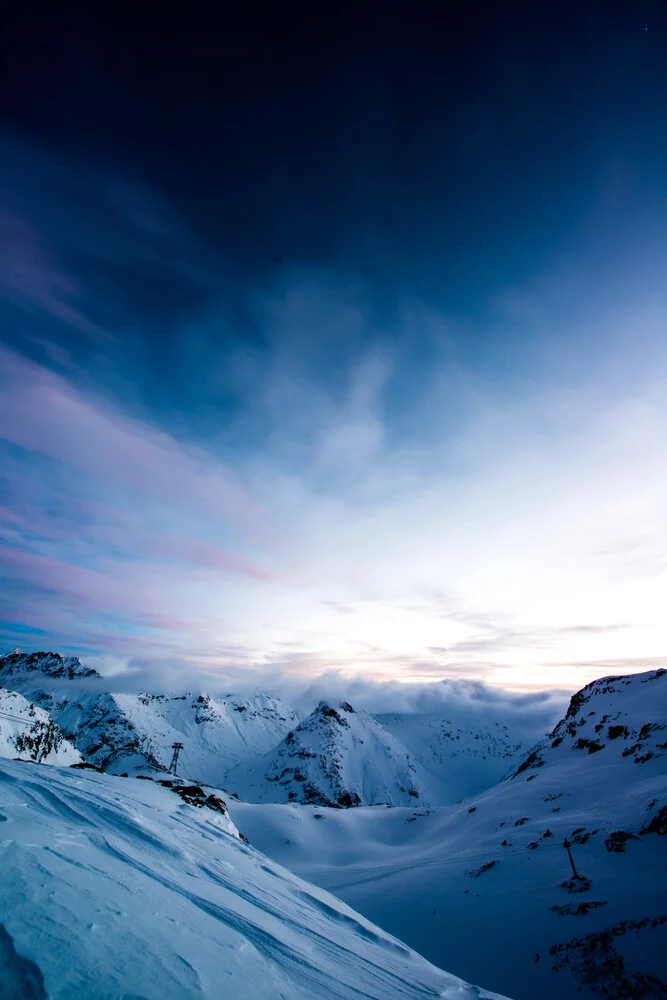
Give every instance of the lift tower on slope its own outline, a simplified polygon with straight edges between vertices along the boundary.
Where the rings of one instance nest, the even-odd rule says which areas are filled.
[[[184,744],[177,742],[172,745],[173,753],[171,761],[168,771],[167,772],[177,776],[177,767],[179,754],[182,749],[184,749]]]

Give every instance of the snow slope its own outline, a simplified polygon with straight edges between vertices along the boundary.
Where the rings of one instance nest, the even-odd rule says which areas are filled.
[[[424,795],[415,778],[417,764],[402,745],[367,712],[354,710],[346,701],[335,707],[322,702],[311,715],[286,735],[280,744],[259,760],[241,765],[228,775],[228,786],[244,800],[276,802],[293,801],[310,804],[348,806],[384,803],[403,805],[423,801]]]
[[[82,761],[81,754],[64,737],[62,730],[53,722],[48,713],[32,704],[20,694],[0,688],[0,756],[12,758],[20,757],[32,761],[53,764],[69,765]]]
[[[171,744],[176,741],[185,743],[180,759],[181,773],[191,778],[219,785],[225,783],[229,770],[240,762],[259,755],[275,745],[299,721],[293,710],[272,696],[258,693],[248,697],[229,695],[215,697],[202,693],[183,696],[153,695],[113,695],[115,704],[135,728],[149,739],[152,754],[164,763],[171,759]]]
[[[41,767],[13,761],[0,761],[0,960],[3,966],[2,995],[7,1000],[142,998],[146,1000],[184,1000],[228,996],[238,1000],[390,1000],[428,998],[481,1000],[496,997],[446,974],[323,891],[305,883],[239,840],[227,816],[215,810],[194,807],[157,783],[78,770]]]
[[[518,1000],[609,997],[630,1000],[665,1000],[667,985],[667,672],[656,672],[596,681],[574,696],[564,719],[515,769],[514,776],[460,805],[431,809],[332,809],[231,803],[232,816],[260,849],[296,872],[326,888],[443,967],[514,996]],[[574,879],[564,842],[567,837],[580,879]],[[608,851],[605,842],[621,844],[622,852]]]

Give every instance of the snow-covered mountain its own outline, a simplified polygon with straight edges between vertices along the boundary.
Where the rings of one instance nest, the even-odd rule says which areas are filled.
[[[660,670],[630,677],[607,677],[593,682],[573,696],[565,716],[548,736],[523,763],[516,774],[542,767],[548,760],[553,767],[556,761],[563,760],[573,751],[590,755],[605,751],[605,761],[614,756],[617,765],[625,772],[631,764],[642,764],[667,756],[667,670]]]
[[[423,792],[416,779],[417,764],[400,741],[396,739],[366,711],[356,711],[347,701],[335,706],[321,702],[312,714],[287,734],[280,744],[259,760],[242,765],[228,774],[228,786],[243,799],[251,801],[290,802],[343,807],[384,804],[401,805],[423,801]]]
[[[156,782],[127,779],[88,771],[40,767],[12,761],[0,761],[2,839],[0,843],[0,991],[4,1000],[69,1000],[73,996],[94,1000],[129,997],[157,1000],[203,1000],[227,996],[240,1000],[384,1000],[503,1000],[443,972],[339,901],[287,872],[241,841],[222,804],[216,809],[201,808]]]
[[[299,720],[295,712],[271,696],[258,694],[246,698],[229,695],[214,697],[200,692],[183,695],[114,693],[106,690],[106,683],[95,670],[82,666],[76,657],[64,658],[52,653],[23,654],[19,650],[0,658],[0,677],[6,677],[5,683],[21,692],[48,712],[89,762],[114,773],[167,770],[171,759],[173,742],[184,743],[179,763],[181,773],[190,779],[218,786],[224,785],[228,771],[242,761],[262,754],[276,745]]]
[[[115,773],[166,769],[170,762],[173,742],[183,742],[178,771],[190,779],[220,786],[225,784],[227,772],[241,761],[262,753],[276,744],[297,720],[295,713],[272,697],[259,694],[244,699],[233,696],[215,697],[204,694],[170,695],[140,694],[83,694],[74,700],[46,692],[33,695],[42,704],[46,704],[64,730],[72,735],[87,759],[104,769]]]
[[[54,722],[47,712],[31,703],[20,694],[0,688],[0,757],[20,758],[36,762],[52,764],[69,765],[81,762],[82,756],[71,743],[66,740],[62,731]]]
[[[627,677],[603,678],[574,695],[563,719],[513,770],[511,777],[458,805],[433,809],[330,809],[231,803],[232,815],[259,848],[283,864],[334,893],[441,966],[512,995],[518,1000],[612,997],[627,1000],[665,1000],[667,992],[667,671],[656,671]]]
[[[424,805],[449,804],[495,783],[519,757],[522,745],[501,722],[483,725],[452,721],[442,713],[373,715],[364,711],[348,711],[349,706],[321,705],[307,718],[273,696],[257,693],[250,696],[193,694],[129,694],[110,691],[110,682],[75,658],[47,652],[27,654],[17,650],[0,658],[0,675],[6,684],[46,710],[90,763],[114,773],[154,772],[168,768],[174,742],[184,743],[179,762],[180,773],[189,779],[224,787],[251,801],[291,801],[350,806],[361,804]]]
[[[490,725],[477,722],[467,725],[457,723],[440,712],[426,713],[396,713],[375,715],[376,720],[403,745],[417,763],[417,780],[421,788],[425,789],[426,800],[432,805],[454,804],[463,797],[478,793],[493,785],[506,775],[513,762],[519,763],[524,744],[512,735],[507,725],[498,720]]]
[[[57,653],[42,651],[31,653],[25,653],[17,648],[6,654],[0,656],[0,682],[9,687],[11,681],[26,681],[31,677],[72,680],[96,677],[101,677],[93,668],[83,666],[78,657],[70,656],[64,657]]]

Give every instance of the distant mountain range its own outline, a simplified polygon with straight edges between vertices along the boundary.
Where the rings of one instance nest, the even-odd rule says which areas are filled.
[[[455,802],[463,796],[488,787],[502,777],[527,747],[502,722],[470,729],[438,710],[428,714],[371,714],[344,703],[322,703],[306,718],[278,699],[265,694],[213,696],[198,692],[185,695],[114,693],[96,671],[83,666],[78,659],[45,652],[26,654],[16,650],[0,658],[0,684],[20,692],[48,714],[87,761],[110,773],[153,773],[167,770],[175,741],[185,744],[178,763],[182,776],[218,786],[249,801],[290,802],[348,807],[358,805],[435,805]]]
[[[25,653],[19,649],[15,649],[10,652],[0,656],[0,679],[3,683],[10,678],[25,680],[27,676],[72,680],[90,678],[100,678],[100,674],[92,668],[86,667],[81,664],[79,658],[74,656],[64,657],[57,653],[43,651],[30,653]]]

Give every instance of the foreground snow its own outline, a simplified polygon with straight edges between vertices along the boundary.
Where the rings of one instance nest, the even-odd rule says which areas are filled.
[[[275,1000],[439,998],[462,1000],[498,998],[443,972],[331,896],[285,871],[239,840],[234,826],[223,811],[192,806],[155,782],[4,760],[0,764],[0,962],[4,971],[0,994],[8,1000],[36,998],[98,1000],[125,997],[161,1000],[230,996],[238,1000]]]

